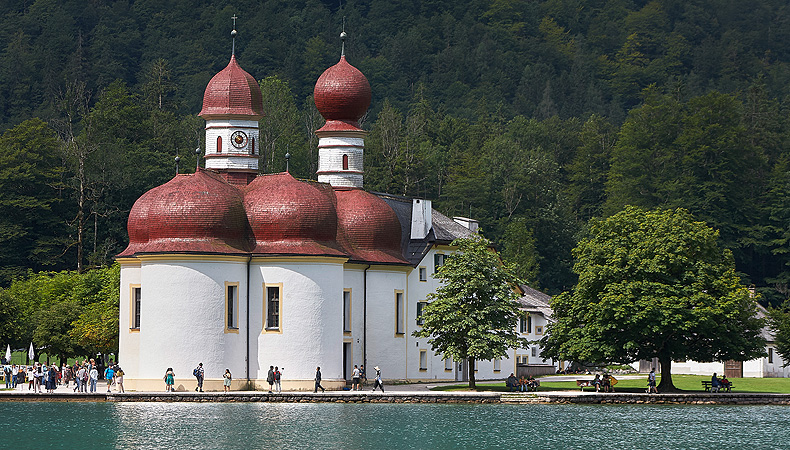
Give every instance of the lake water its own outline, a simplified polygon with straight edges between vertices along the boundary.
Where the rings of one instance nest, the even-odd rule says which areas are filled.
[[[512,449],[519,448],[542,449],[727,449],[738,448],[765,449],[786,448],[790,443],[790,408],[779,406],[594,405],[488,405],[466,404],[387,404],[157,403],[114,403],[0,402],[0,448],[126,448],[341,449]]]

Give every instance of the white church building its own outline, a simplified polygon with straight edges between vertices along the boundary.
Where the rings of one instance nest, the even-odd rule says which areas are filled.
[[[233,377],[232,389],[269,389],[266,380],[269,365],[281,368],[283,390],[312,390],[316,367],[321,366],[324,387],[335,390],[347,385],[354,365],[364,365],[370,378],[376,365],[386,380],[466,380],[466,365],[434,355],[426,340],[412,337],[427,296],[439,286],[432,275],[453,250],[449,243],[476,232],[477,222],[463,218],[451,219],[434,210],[428,200],[369,193],[363,189],[363,157],[365,133],[358,122],[370,105],[371,89],[365,76],[344,58],[321,74],[314,89],[315,104],[327,123],[315,133],[319,138],[318,182],[296,179],[288,173],[258,175],[259,141],[258,120],[264,115],[258,82],[240,67],[233,55],[227,67],[213,77],[206,88],[200,116],[206,120],[205,167],[192,174],[181,174],[142,195],[134,204],[128,220],[129,246],[116,257],[121,266],[119,362],[124,370],[126,388],[133,390],[162,390],[165,370],[174,368],[177,389],[192,390],[196,384],[191,370],[201,361],[205,369],[205,390],[221,390],[223,372],[229,368]],[[478,362],[476,379],[502,379],[539,354],[531,349],[514,349],[508,359]],[[539,338],[545,324],[536,312],[535,326],[520,324],[522,335]]]

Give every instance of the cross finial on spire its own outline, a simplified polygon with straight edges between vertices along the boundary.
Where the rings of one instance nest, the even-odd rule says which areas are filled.
[[[343,18],[342,26],[342,30],[340,36],[342,42],[341,43],[341,57],[345,57],[345,40],[347,35],[345,31],[345,15]]]
[[[235,37],[237,33],[236,28],[236,22],[237,16],[234,14],[231,18],[233,21],[233,30],[231,31],[232,41],[232,55],[235,56]]]

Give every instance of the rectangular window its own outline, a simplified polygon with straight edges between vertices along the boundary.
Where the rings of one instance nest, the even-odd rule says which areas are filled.
[[[447,255],[438,253],[434,255],[434,264],[435,262],[434,268],[434,272],[437,272],[440,266],[441,267],[445,262],[446,256]]]
[[[225,302],[226,318],[226,322],[225,332],[238,332],[238,283],[231,283],[225,282],[226,290]]]
[[[523,333],[527,333],[528,331],[527,317],[520,317],[520,332]]]
[[[405,314],[404,296],[403,291],[395,291],[395,335],[402,335],[405,333],[404,312]]]
[[[541,326],[535,326],[535,334],[538,335],[542,335],[543,333],[543,327]]]
[[[534,345],[531,349],[531,356],[533,357],[537,357],[538,355],[538,348],[535,346]]]
[[[444,360],[445,364],[445,371],[452,371],[453,369],[453,362],[452,358],[448,358]]]
[[[281,331],[281,304],[282,284],[278,284],[274,285],[265,285],[266,305],[266,325],[265,327],[267,331],[272,331],[277,332]]]
[[[344,333],[351,333],[351,290],[344,290],[343,295],[343,327]]]
[[[768,349],[768,363],[773,363],[773,349],[774,348],[770,347]]]
[[[138,285],[132,285],[130,294],[131,294],[130,328],[134,330],[140,330],[140,321],[141,299],[141,287]]]
[[[424,282],[428,281],[427,280],[427,269],[424,267],[419,267],[419,281]]]
[[[419,370],[422,371],[426,371],[427,369],[427,350],[420,350],[419,357]]]
[[[417,325],[423,326],[424,322],[423,317],[422,319],[423,311],[428,302],[422,301],[419,302],[417,302],[416,315],[416,319]]]
[[[501,359],[497,358],[493,360],[493,369],[496,373],[497,372],[501,371]]]

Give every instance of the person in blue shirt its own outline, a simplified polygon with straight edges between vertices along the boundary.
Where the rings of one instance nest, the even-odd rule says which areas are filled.
[[[111,386],[113,382],[115,373],[112,364],[110,364],[106,369],[104,373],[104,376],[107,383],[107,392],[111,392]]]

